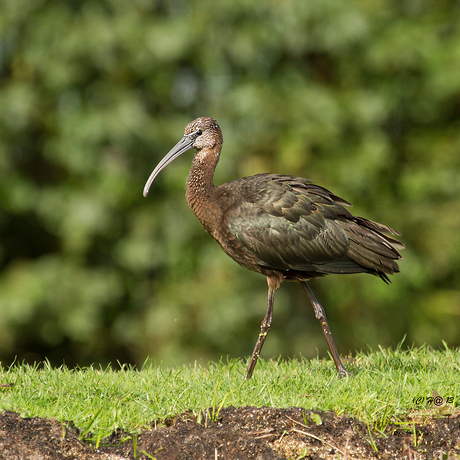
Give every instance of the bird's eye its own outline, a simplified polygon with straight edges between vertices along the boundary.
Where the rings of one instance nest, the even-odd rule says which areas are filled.
[[[196,132],[197,135],[201,135],[202,134],[202,130],[200,129],[199,128]]]

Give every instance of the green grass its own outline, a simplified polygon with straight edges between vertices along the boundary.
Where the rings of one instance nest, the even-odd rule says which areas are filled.
[[[131,433],[135,433],[150,423],[189,410],[201,416],[208,407],[213,408],[205,417],[216,418],[221,407],[245,405],[279,407],[299,406],[308,409],[329,410],[354,416],[381,431],[391,422],[404,423],[416,414],[420,417],[443,414],[458,410],[460,395],[460,351],[446,348],[438,351],[427,347],[360,353],[346,366],[356,377],[339,380],[331,360],[289,360],[259,361],[252,379],[246,383],[243,379],[246,363],[236,360],[211,363],[206,367],[187,365],[170,369],[147,362],[140,370],[125,368],[119,370],[90,368],[78,369],[59,368],[54,370],[49,366],[14,365],[9,368],[0,368],[0,384],[15,384],[8,388],[0,388],[0,408],[14,411],[23,416],[54,417],[61,421],[71,421],[87,435],[97,442],[119,427]],[[452,397],[454,401],[443,409],[424,403],[420,405],[414,404],[414,398],[433,396],[433,390],[445,398]]]

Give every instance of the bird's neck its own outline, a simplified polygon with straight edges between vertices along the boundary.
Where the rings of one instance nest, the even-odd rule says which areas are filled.
[[[219,159],[219,154],[210,149],[207,150],[203,149],[196,152],[194,158],[190,172],[187,178],[186,189],[186,199],[191,209],[207,231],[212,234],[212,230],[217,219],[216,212],[218,212],[217,206],[213,206],[214,202],[214,193],[215,187],[213,183],[213,177],[215,169]]]

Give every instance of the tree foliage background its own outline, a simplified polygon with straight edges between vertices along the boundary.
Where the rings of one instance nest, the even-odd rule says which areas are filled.
[[[311,283],[326,310],[340,352],[395,345],[406,335],[406,343],[460,346],[460,5],[458,1],[402,0],[219,0],[85,0],[81,1],[3,0],[0,6],[0,360],[6,365],[15,359],[31,361],[47,357],[54,364],[82,365],[120,361],[141,364],[147,356],[168,364],[251,354],[265,310],[267,286],[262,276],[244,270],[226,256],[195,219],[184,200],[184,185],[191,159],[190,152],[161,173],[146,200],[141,189],[154,166],[182,135],[185,124],[200,115],[217,118],[224,133],[224,151],[214,179],[216,184],[264,171],[306,176],[354,204],[353,212],[397,228],[407,248],[391,287],[369,275],[331,276]],[[274,324],[262,356],[326,356],[327,347],[304,293],[294,284],[284,283],[276,295]]]

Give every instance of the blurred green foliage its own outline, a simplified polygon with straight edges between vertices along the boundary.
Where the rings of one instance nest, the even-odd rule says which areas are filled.
[[[155,165],[182,135],[184,125],[199,115],[217,118],[224,133],[224,151],[214,179],[218,183],[265,171],[307,176],[355,205],[353,212],[401,230],[407,248],[391,287],[368,275],[331,276],[311,284],[325,308],[340,352],[378,346],[395,346],[406,333],[407,343],[460,346],[460,2],[443,0],[281,0],[277,1],[241,0],[129,0],[81,1],[3,0],[0,11],[0,361],[49,359],[54,364],[125,362],[141,363],[147,355],[168,364],[251,354],[265,310],[267,284],[262,276],[246,271],[230,260],[204,231],[185,203],[184,185],[192,154],[188,154],[166,169],[155,182],[148,199],[142,197],[143,184]],[[276,294],[274,324],[262,356],[326,356],[326,345],[309,303],[298,286],[286,282]]]

